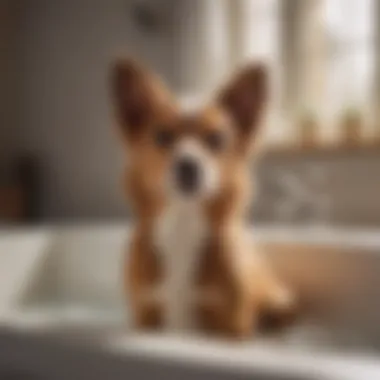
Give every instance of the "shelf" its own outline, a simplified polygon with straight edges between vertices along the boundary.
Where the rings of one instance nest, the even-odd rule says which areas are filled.
[[[275,146],[269,147],[264,152],[264,157],[275,158],[290,158],[300,156],[305,157],[316,158],[337,157],[357,155],[380,155],[380,142],[374,143],[367,143],[359,145],[321,145],[313,147],[305,147],[293,145]]]

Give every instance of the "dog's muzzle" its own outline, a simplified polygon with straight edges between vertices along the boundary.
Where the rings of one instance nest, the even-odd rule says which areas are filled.
[[[201,169],[199,165],[196,160],[190,157],[185,157],[178,160],[175,165],[175,179],[176,185],[181,193],[187,195],[191,195],[197,192],[201,184]]]

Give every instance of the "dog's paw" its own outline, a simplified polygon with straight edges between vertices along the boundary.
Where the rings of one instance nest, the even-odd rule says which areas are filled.
[[[207,287],[205,288],[201,288],[196,290],[192,295],[192,301],[195,305],[203,307],[212,308],[219,308],[224,306],[225,298],[220,290],[212,287]]]
[[[163,286],[159,285],[154,286],[147,289],[142,291],[141,294],[141,302],[145,305],[160,305],[165,303],[165,299],[166,299],[165,295],[166,293]]]
[[[279,310],[277,311],[285,310],[283,311],[295,309],[296,304],[296,298],[294,294],[289,290],[285,288],[279,288],[273,295],[269,303],[271,308],[274,310]]]
[[[259,321],[259,325],[261,329],[270,330],[277,330],[285,327],[293,323],[296,318],[298,314],[298,303],[296,298],[294,294],[287,289],[283,288],[279,288],[277,292],[272,295],[272,297],[262,311],[261,310]]]

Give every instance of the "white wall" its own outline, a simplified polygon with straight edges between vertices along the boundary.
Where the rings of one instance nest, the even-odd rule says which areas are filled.
[[[166,15],[166,26],[161,33],[152,37],[139,32],[130,18],[130,0],[73,0],[63,1],[35,0],[31,2],[23,2],[24,8],[21,13],[22,28],[19,42],[20,52],[19,71],[21,102],[21,121],[18,131],[18,147],[30,150],[40,156],[43,161],[44,214],[47,219],[74,218],[99,218],[123,216],[126,212],[120,182],[122,160],[121,150],[113,133],[107,89],[107,69],[111,58],[123,51],[140,57],[145,60],[174,85],[178,78],[175,59],[173,22],[177,4],[174,0],[161,0],[155,3]]]

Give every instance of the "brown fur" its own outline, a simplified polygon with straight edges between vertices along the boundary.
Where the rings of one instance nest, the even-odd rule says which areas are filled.
[[[213,130],[222,130],[226,139],[226,148],[215,157],[222,173],[222,182],[219,193],[203,204],[211,231],[203,255],[197,278],[199,289],[207,294],[214,294],[216,302],[209,300],[198,305],[197,313],[201,327],[206,331],[238,337],[249,337],[262,311],[269,308],[275,309],[277,293],[282,287],[266,265],[257,259],[252,246],[238,247],[240,232],[250,200],[249,158],[258,136],[258,131],[267,100],[267,79],[265,68],[260,65],[252,65],[243,69],[218,93],[214,102],[198,112],[189,116],[183,116],[167,90],[160,81],[140,65],[130,60],[117,61],[112,70],[112,91],[118,125],[128,154],[125,181],[126,190],[133,209],[136,223],[126,266],[125,284],[136,325],[144,328],[160,326],[160,305],[144,303],[142,294],[148,289],[156,285],[165,274],[161,268],[152,238],[154,222],[168,200],[161,185],[169,163],[170,151],[157,148],[151,139],[154,131],[163,126],[173,131],[178,139],[190,133],[201,139]],[[291,305],[286,305],[281,312],[290,310]],[[244,259],[244,265],[239,263]],[[232,234],[236,229],[237,235]]]

